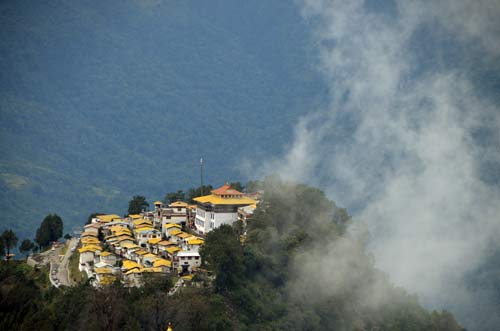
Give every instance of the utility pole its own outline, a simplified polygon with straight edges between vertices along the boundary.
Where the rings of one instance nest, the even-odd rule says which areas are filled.
[[[202,197],[204,195],[203,188],[203,158],[200,158],[200,175],[201,189],[201,193]]]

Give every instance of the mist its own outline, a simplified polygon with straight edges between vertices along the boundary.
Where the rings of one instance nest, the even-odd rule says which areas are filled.
[[[354,217],[352,233],[366,225],[369,231],[369,250],[375,258],[375,265],[387,274],[392,282],[418,295],[420,302],[430,309],[449,309],[465,326],[474,329],[493,329],[500,321],[489,294],[470,289],[465,279],[485,263],[491,252],[499,251],[500,219],[499,171],[500,167],[500,102],[498,92],[500,88],[500,4],[496,1],[334,1],[308,0],[303,3],[303,17],[313,28],[318,61],[317,67],[330,88],[328,105],[312,111],[297,124],[294,140],[283,158],[272,161],[261,168],[262,174],[276,172],[286,179],[302,182],[320,187],[337,203],[348,208]],[[338,257],[339,245],[324,245],[316,251],[304,252],[310,262],[312,256],[330,257],[325,270],[344,270]],[[322,291],[337,291],[348,273],[337,272],[335,278],[316,277]],[[491,312],[490,321],[481,321],[480,313]],[[339,248],[345,255],[349,255],[349,245]]]

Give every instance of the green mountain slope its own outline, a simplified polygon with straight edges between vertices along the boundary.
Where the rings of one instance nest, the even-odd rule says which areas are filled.
[[[240,226],[223,225],[208,234],[200,253],[206,262],[193,279],[199,286],[180,287],[173,295],[167,295],[175,279],[158,277],[144,278],[144,286],[140,288],[124,288],[118,282],[98,289],[84,283],[74,287],[47,290],[41,286],[42,275],[20,261],[0,262],[0,328],[12,330],[165,330],[170,321],[175,331],[202,330],[264,330],[268,331],[337,330],[440,331],[464,331],[451,313],[425,310],[415,297],[392,285],[385,275],[373,266],[373,258],[366,254],[363,239],[344,231],[350,220],[346,210],[339,208],[318,189],[269,179],[262,183],[265,191],[263,201],[257,208],[253,219],[248,222],[248,236],[243,246],[240,241]],[[204,272],[205,268],[212,270],[213,280]]]
[[[0,205],[5,214],[0,227],[12,227],[23,236],[32,234],[35,227],[48,212],[60,212],[69,229],[93,210],[123,213],[132,194],[145,194],[149,199],[161,198],[166,191],[198,185],[198,160],[202,155],[206,162],[206,182],[216,183],[232,179],[245,179],[240,170],[244,159],[263,160],[279,152],[290,137],[293,123],[313,105],[322,102],[322,85],[309,63],[314,63],[306,51],[309,38],[298,8],[285,3],[183,2],[128,1],[88,1],[9,1],[0,3],[0,141],[2,152],[0,159]]]

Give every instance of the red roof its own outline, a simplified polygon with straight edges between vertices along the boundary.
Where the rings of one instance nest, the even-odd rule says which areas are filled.
[[[225,183],[224,185],[218,188],[211,191],[213,194],[218,195],[242,195],[244,194],[232,188],[231,187],[228,183]]]

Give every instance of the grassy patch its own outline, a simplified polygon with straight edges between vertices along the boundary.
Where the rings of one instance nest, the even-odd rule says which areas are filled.
[[[79,254],[78,250],[75,250],[71,255],[69,259],[68,267],[69,271],[69,276],[72,281],[78,284],[85,282],[87,278],[85,273],[81,272],[78,268],[79,264]]]

